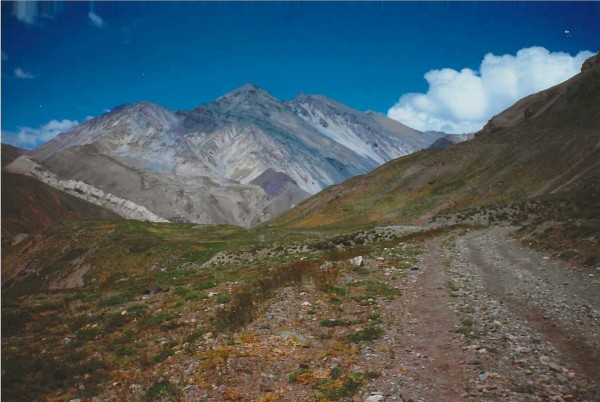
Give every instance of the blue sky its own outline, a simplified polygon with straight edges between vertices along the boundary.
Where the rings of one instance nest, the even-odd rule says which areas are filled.
[[[265,2],[255,3],[215,2],[144,3],[110,2],[38,3],[37,13],[21,4],[2,2],[2,121],[3,141],[18,142],[14,137],[21,128],[30,127],[34,131],[49,122],[82,121],[88,116],[96,116],[118,105],[142,100],[151,101],[172,109],[189,109],[215,98],[247,82],[254,82],[278,98],[291,99],[301,92],[326,95],[357,109],[387,113],[404,94],[425,93],[434,85],[423,77],[430,70],[453,69],[460,72],[466,67],[478,74],[485,54],[514,55],[521,49],[539,46],[550,52],[566,52],[573,56],[583,50],[596,51],[600,48],[600,3],[548,2],[483,3],[297,2]],[[418,105],[414,98],[406,97],[398,105],[398,116],[423,127],[451,127],[430,119],[424,122],[410,120]],[[467,131],[473,126],[455,127]],[[38,143],[21,144],[32,148]]]

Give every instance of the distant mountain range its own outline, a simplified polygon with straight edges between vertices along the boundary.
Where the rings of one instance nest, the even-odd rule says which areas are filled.
[[[503,205],[548,197],[562,197],[573,202],[561,203],[565,209],[578,203],[595,207],[597,215],[600,202],[600,54],[586,60],[579,74],[565,82],[522,99],[506,110],[492,118],[487,125],[470,140],[446,149],[429,149],[399,158],[369,173],[328,188],[274,221],[274,226],[305,227],[393,222],[397,223],[422,222],[435,215],[486,205]]]
[[[328,186],[370,171],[388,161],[429,147],[446,133],[419,132],[375,112],[360,112],[326,97],[301,94],[292,101],[280,101],[253,84],[247,84],[213,101],[188,111],[171,111],[153,103],[143,102],[122,106],[97,118],[91,119],[53,139],[34,151],[20,157],[6,168],[10,171],[32,176],[52,186],[111,210],[126,218],[156,221],[191,222],[206,224],[230,224],[249,227],[273,218]]]

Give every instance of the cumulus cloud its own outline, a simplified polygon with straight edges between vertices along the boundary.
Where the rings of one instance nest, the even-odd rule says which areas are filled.
[[[62,121],[54,119],[38,128],[26,127],[19,127],[18,132],[6,131],[2,131],[2,141],[23,148],[32,149],[48,141],[63,132],[65,132],[78,125],[78,121],[63,119]]]
[[[421,131],[444,131],[450,133],[476,132],[484,126],[490,118],[507,108],[521,98],[548,88],[570,78],[579,72],[583,62],[594,54],[589,51],[582,51],[574,56],[561,52],[551,52],[542,47],[532,47],[519,50],[514,56],[509,54],[498,56],[491,53],[485,55],[478,72],[465,68],[459,71],[448,68],[428,71],[424,77],[430,86],[427,93],[410,93],[402,95],[398,102],[388,110],[388,117]]]
[[[23,70],[23,69],[19,67],[14,70],[14,77],[21,79],[32,79],[36,77],[32,74]]]
[[[88,15],[89,18],[93,25],[94,25],[99,28],[103,28],[106,25],[104,21],[99,15],[92,11],[90,11]]]

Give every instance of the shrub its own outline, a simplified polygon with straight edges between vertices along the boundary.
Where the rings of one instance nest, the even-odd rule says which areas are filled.
[[[115,349],[114,353],[115,355],[120,357],[131,356],[138,354],[139,352],[136,348],[120,347],[116,349]]]
[[[166,321],[169,321],[174,319],[178,317],[179,316],[175,313],[167,313],[157,316],[152,316],[148,317],[143,321],[143,325],[145,326],[158,325]]]
[[[381,327],[372,326],[355,332],[347,336],[347,340],[351,342],[372,341],[380,338],[384,335],[384,331]]]
[[[219,304],[225,304],[230,302],[232,297],[226,294],[222,294],[217,296],[216,301]]]
[[[168,380],[163,380],[152,385],[146,392],[142,400],[145,402],[149,402],[157,400],[176,401],[181,401],[181,391],[173,384]]]
[[[126,293],[115,294],[106,299],[103,299],[100,303],[100,307],[105,307],[116,306],[124,304],[133,300],[135,296],[135,292],[124,292]]]
[[[152,360],[154,363],[158,363],[162,362],[168,358],[168,357],[173,355],[175,351],[171,348],[165,348],[158,354],[153,357]]]

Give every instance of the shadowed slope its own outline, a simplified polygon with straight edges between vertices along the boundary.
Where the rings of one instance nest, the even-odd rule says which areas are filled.
[[[114,213],[49,186],[34,178],[22,175],[2,171],[2,230],[3,248],[8,245],[17,234],[34,232],[46,229],[49,225],[66,220],[93,219],[121,219],[121,217]]]

